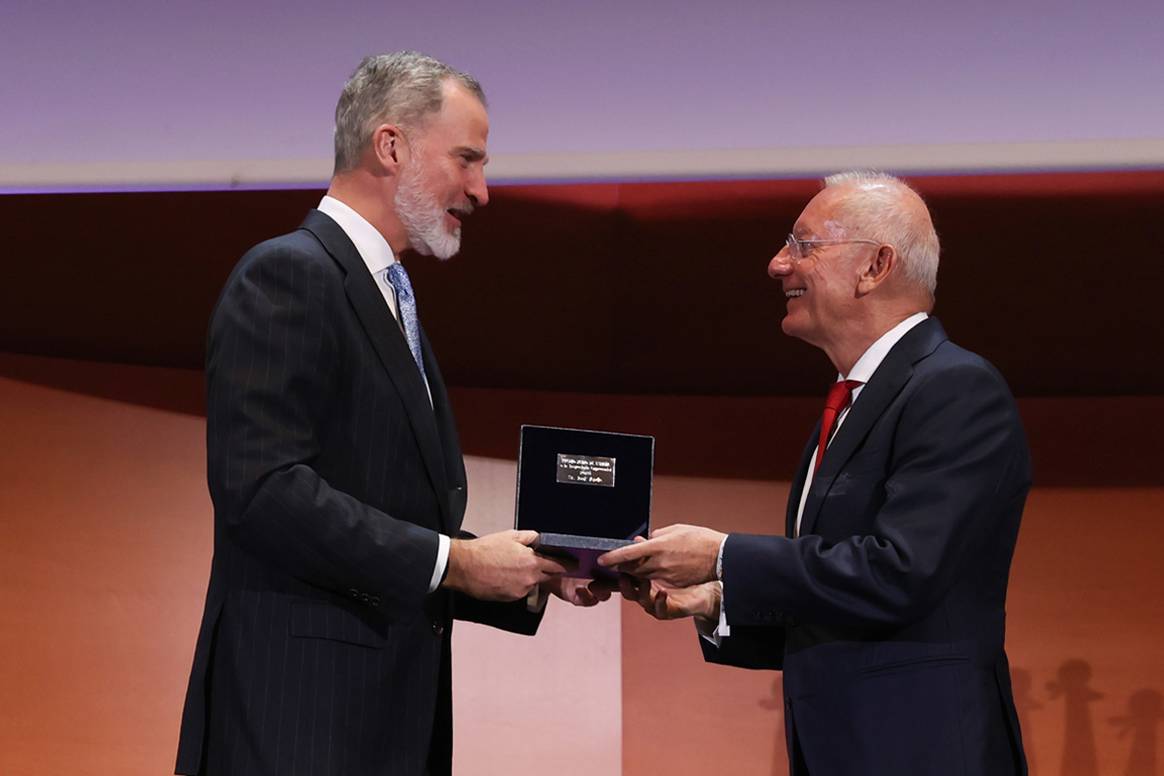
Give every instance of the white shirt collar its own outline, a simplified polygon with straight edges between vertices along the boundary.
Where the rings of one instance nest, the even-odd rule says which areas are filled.
[[[383,235],[363,217],[348,205],[338,199],[325,195],[319,203],[318,210],[332,218],[351,240],[373,277],[377,277],[389,266],[396,261],[392,250]]]
[[[905,334],[915,326],[928,318],[926,312],[918,312],[905,319],[877,339],[862,355],[853,366],[848,375],[838,375],[838,380],[847,379],[859,381],[864,384],[868,382],[889,352]]]

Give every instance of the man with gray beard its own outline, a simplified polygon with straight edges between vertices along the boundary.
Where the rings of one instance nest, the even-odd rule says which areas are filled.
[[[450,636],[454,617],[534,634],[542,613],[525,607],[526,595],[541,587],[577,605],[592,605],[609,594],[567,580],[559,563],[533,552],[534,531],[506,531],[477,539],[459,531],[466,505],[466,476],[445,385],[418,316],[418,304],[399,256],[407,251],[446,259],[458,252],[462,220],[489,200],[484,175],[488,121],[482,88],[474,78],[422,54],[403,52],[365,58],[346,85],[336,107],[335,170],[327,194],[298,230],[257,245],[243,257],[227,282],[210,323],[207,360],[208,481],[215,510],[214,552],[207,598],[184,710],[176,771],[181,774],[442,774],[451,772]]]

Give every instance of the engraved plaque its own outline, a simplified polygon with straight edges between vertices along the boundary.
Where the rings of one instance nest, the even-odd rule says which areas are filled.
[[[595,486],[614,487],[615,483],[615,469],[616,459],[612,457],[558,453],[557,458],[557,465],[556,482],[561,483],[571,483]]]

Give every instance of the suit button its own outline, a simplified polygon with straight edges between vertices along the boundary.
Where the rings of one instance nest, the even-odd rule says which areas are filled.
[[[369,603],[374,607],[380,607],[381,603],[381,599],[378,595],[373,595]]]
[[[360,592],[354,588],[350,588],[347,592],[348,596],[353,599],[359,599]]]
[[[435,635],[442,638],[445,632],[445,627],[442,623],[438,622],[432,622],[432,630]]]

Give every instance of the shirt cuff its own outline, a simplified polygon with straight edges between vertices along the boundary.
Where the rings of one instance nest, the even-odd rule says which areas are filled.
[[[723,581],[717,583],[721,589],[719,616],[718,624],[715,633],[718,638],[723,638],[730,637],[731,633],[730,627],[727,620],[726,611],[726,597],[724,594]]]
[[[526,610],[531,613],[539,613],[545,609],[548,599],[547,593],[542,589],[541,585],[536,585],[527,595],[525,600],[526,606]]]
[[[730,629],[726,620],[726,608],[724,604],[722,582],[716,582],[720,587],[720,603],[718,624],[712,629],[710,622],[698,617],[694,619],[697,631],[701,637],[718,648],[722,645],[722,640],[730,636]]]
[[[443,534],[438,534],[438,551],[432,577],[429,584],[428,591],[430,593],[434,592],[439,586],[444,577],[447,565],[451,541],[449,537]]]

